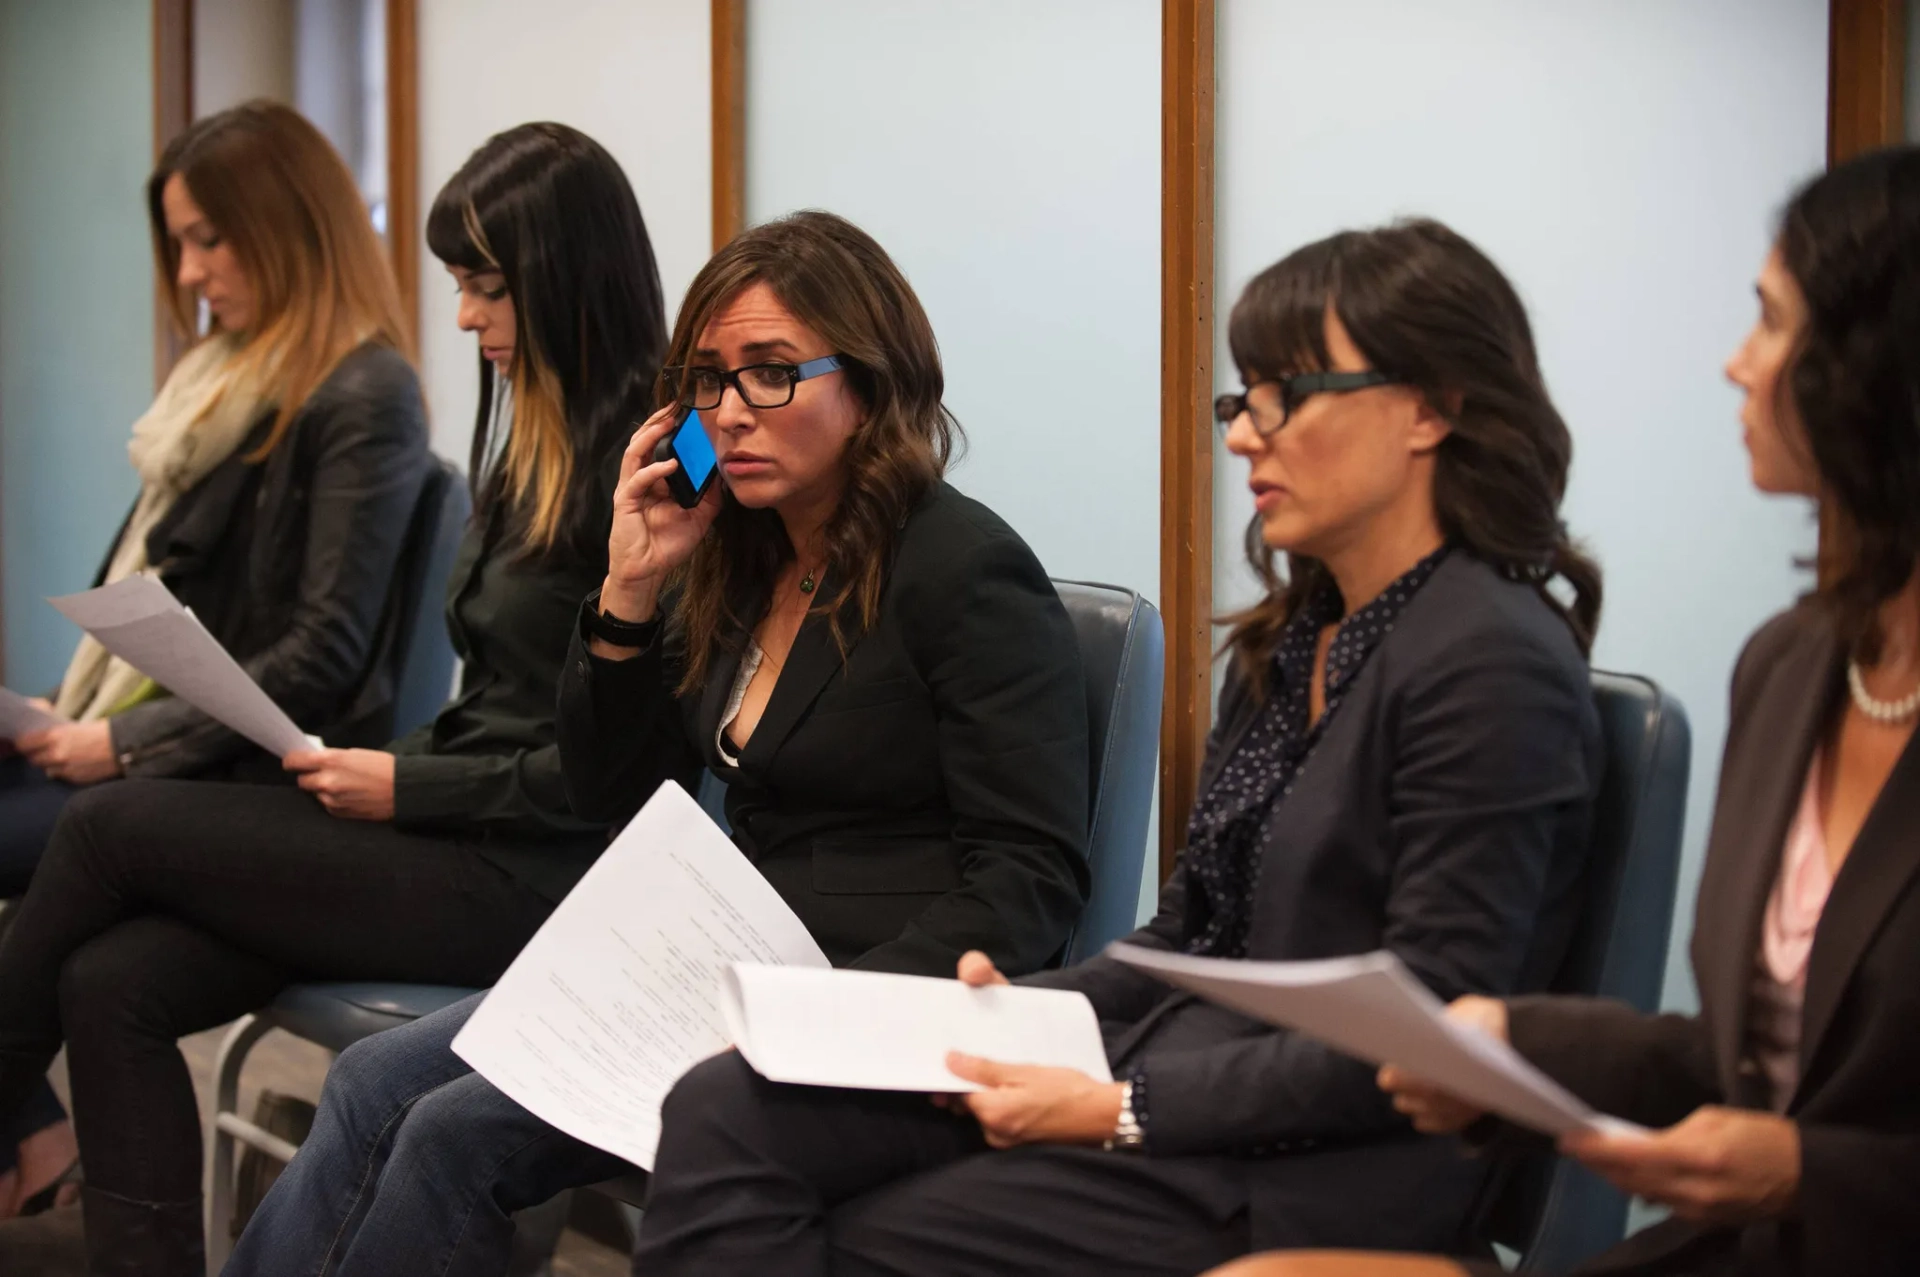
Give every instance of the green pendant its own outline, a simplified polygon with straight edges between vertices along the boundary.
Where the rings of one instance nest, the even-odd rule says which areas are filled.
[[[814,591],[816,584],[813,573],[808,573],[801,581],[799,585],[800,591],[804,594],[810,594]]]

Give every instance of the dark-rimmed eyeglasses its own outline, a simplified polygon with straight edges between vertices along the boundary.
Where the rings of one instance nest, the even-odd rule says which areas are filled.
[[[1256,382],[1241,392],[1220,395],[1214,402],[1214,417],[1223,434],[1242,413],[1248,414],[1254,429],[1261,437],[1269,437],[1282,429],[1297,408],[1315,393],[1347,393],[1372,387],[1404,384],[1403,380],[1381,372],[1369,371],[1306,373]],[[1258,394],[1265,386],[1274,388],[1273,394]]]
[[[792,401],[797,383],[843,369],[844,365],[841,355],[828,355],[798,363],[765,362],[727,370],[712,367],[690,366],[671,367],[665,370],[669,384],[676,388],[676,402],[701,411],[719,408],[728,385],[732,386],[745,404],[758,410],[784,407]]]

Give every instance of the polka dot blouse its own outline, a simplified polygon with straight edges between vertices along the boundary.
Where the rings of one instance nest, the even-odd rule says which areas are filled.
[[[1286,623],[1276,647],[1267,699],[1253,723],[1195,805],[1189,824],[1185,860],[1189,892],[1197,894],[1203,926],[1186,943],[1188,953],[1236,958],[1246,955],[1252,899],[1258,878],[1265,832],[1299,779],[1365,661],[1448,552],[1444,545],[1393,582],[1369,604],[1341,622],[1342,599],[1330,580]],[[1319,632],[1338,621],[1340,626],[1328,651],[1324,711],[1310,727],[1309,693]]]

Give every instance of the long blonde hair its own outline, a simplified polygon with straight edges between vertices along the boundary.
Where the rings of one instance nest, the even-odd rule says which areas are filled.
[[[263,401],[275,404],[275,419],[264,442],[248,459],[257,462],[278,446],[302,404],[352,350],[369,340],[385,343],[411,360],[413,352],[392,270],[349,169],[323,135],[298,112],[261,99],[200,119],[168,144],[146,186],[160,291],[181,334],[191,337],[195,330],[195,298],[177,284],[180,251],[167,229],[161,194],[176,174],[218,234],[230,244],[257,298],[257,317],[245,340],[232,384],[259,386]]]

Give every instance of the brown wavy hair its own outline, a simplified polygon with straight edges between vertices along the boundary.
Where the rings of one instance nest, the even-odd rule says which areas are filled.
[[[1343,232],[1297,250],[1253,279],[1236,303],[1229,324],[1229,347],[1246,383],[1331,368],[1324,318],[1331,309],[1371,366],[1416,388],[1442,413],[1452,429],[1437,450],[1433,498],[1442,534],[1512,579],[1529,583],[1566,622],[1583,654],[1590,651],[1601,611],[1601,570],[1571,539],[1559,515],[1572,455],[1571,435],[1545,388],[1525,307],[1499,268],[1469,241],[1437,221],[1415,218],[1377,229]],[[1266,664],[1288,619],[1329,579],[1325,565],[1307,556],[1289,555],[1284,578],[1255,518],[1246,530],[1246,556],[1266,589],[1261,602],[1221,620],[1232,627],[1225,645],[1257,694],[1264,695]],[[1548,587],[1557,576],[1571,589],[1566,603]]]
[[[828,616],[841,652],[874,621],[899,533],[912,510],[942,478],[963,432],[943,403],[944,376],[933,328],[911,286],[879,243],[838,215],[808,209],[745,231],[717,253],[698,273],[681,305],[665,362],[668,369],[687,366],[700,335],[719,311],[750,285],[766,284],[785,307],[847,361],[843,374],[865,413],[843,456],[848,479],[840,502],[824,529],[828,588],[810,612]],[[679,573],[676,612],[688,653],[681,692],[699,688],[716,651],[742,649],[754,619],[747,615],[795,552],[776,511],[746,508],[722,485],[721,507],[711,528]],[[679,389],[661,377],[660,405],[674,401]]]
[[[1797,445],[1809,453],[1820,480],[1816,592],[1834,612],[1851,656],[1871,664],[1881,655],[1878,609],[1911,581],[1920,562],[1920,148],[1904,146],[1873,152],[1836,167],[1796,192],[1782,217],[1778,243],[1781,259],[1806,299],[1808,317],[1781,388],[1791,394],[1799,421]]]
[[[146,185],[159,291],[179,332],[190,339],[195,333],[195,304],[191,291],[178,286],[179,248],[167,232],[162,195],[167,182],[177,174],[218,235],[230,244],[259,302],[256,323],[240,357],[278,407],[269,435],[248,460],[257,462],[279,445],[298,409],[343,359],[365,340],[382,342],[412,361],[413,351],[389,261],[350,170],[324,136],[293,108],[260,99],[196,121],[167,146]]]

